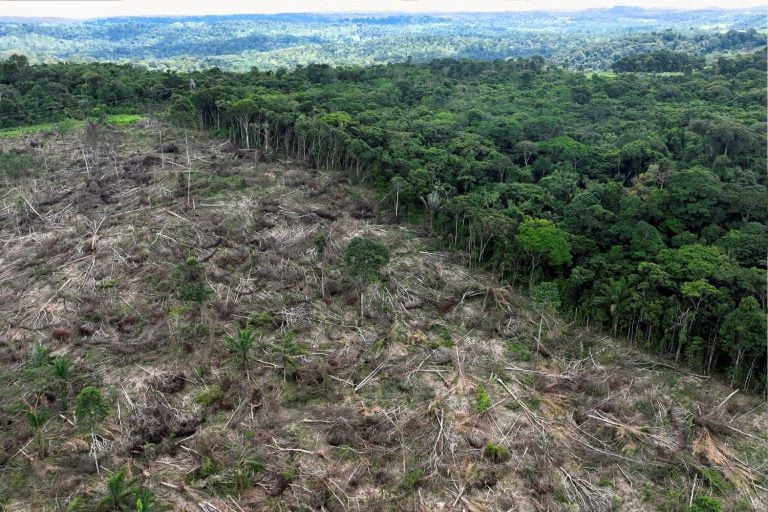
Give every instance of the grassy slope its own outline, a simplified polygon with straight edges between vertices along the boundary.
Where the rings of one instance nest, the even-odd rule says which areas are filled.
[[[42,132],[55,130],[60,127],[66,127],[67,130],[80,130],[85,122],[76,120],[67,120],[66,122],[60,123],[45,123],[8,128],[0,128],[0,138],[14,138],[26,135],[31,135]],[[106,116],[106,120],[110,125],[119,126],[135,123],[142,120],[142,116],[133,114],[117,114]]]
[[[53,135],[2,139],[0,148],[20,151],[35,161],[35,167],[0,182],[0,323],[2,330],[0,417],[0,497],[10,510],[47,510],[80,496],[93,505],[105,493],[104,474],[124,467],[178,510],[200,510],[204,501],[221,510],[579,510],[687,510],[691,493],[718,496],[729,510],[765,510],[766,444],[751,436],[766,435],[766,405],[758,398],[737,394],[720,406],[731,391],[725,384],[676,370],[630,347],[535,309],[527,300],[483,273],[467,270],[460,255],[433,252],[434,242],[417,228],[388,225],[371,200],[341,176],[282,163],[264,164],[200,134],[189,145],[193,174],[186,173],[184,139],[165,127],[164,141],[177,140],[177,152],[158,152],[157,126],[145,121],[109,132],[85,167],[75,134],[57,138]],[[367,318],[359,322],[354,284],[340,270],[344,246],[356,235],[386,242],[394,253],[383,282],[365,291]],[[90,437],[73,428],[72,398],[85,383],[99,386],[111,400],[111,416],[100,429],[99,476],[89,449]],[[180,302],[172,291],[171,274],[191,254],[200,259],[215,296],[201,311]],[[29,368],[30,349],[38,343],[75,362],[68,408],[47,373]],[[222,340],[250,321],[260,335],[249,366],[242,369]],[[28,407],[50,412],[43,431],[48,454],[39,454],[21,411]],[[322,262],[314,249],[321,232],[329,242]],[[490,401],[478,408],[481,387]]]

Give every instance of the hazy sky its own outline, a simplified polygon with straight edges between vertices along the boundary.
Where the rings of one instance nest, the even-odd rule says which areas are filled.
[[[616,5],[635,5],[643,7],[657,7],[682,9],[712,7],[733,8],[766,6],[765,0],[578,0],[478,0],[473,2],[465,0],[371,0],[367,2],[358,0],[134,0],[0,0],[0,16],[25,16],[82,18],[129,15],[152,15],[173,14],[177,15],[255,13],[300,12],[366,12],[389,11],[427,12],[476,11],[501,11],[543,9],[555,9],[574,10],[595,7],[610,7]]]

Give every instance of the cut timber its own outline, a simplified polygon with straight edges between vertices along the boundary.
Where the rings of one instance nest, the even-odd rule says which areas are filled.
[[[548,348],[541,343],[540,342],[535,346],[535,351],[544,357],[549,358],[551,358],[553,354],[552,353]]]

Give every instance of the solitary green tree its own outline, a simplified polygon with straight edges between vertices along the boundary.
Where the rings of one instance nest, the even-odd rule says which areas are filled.
[[[175,93],[171,99],[170,107],[168,111],[168,115],[171,121],[176,124],[185,128],[194,126],[197,118],[197,114],[196,109],[189,97]]]
[[[82,429],[92,432],[98,424],[105,420],[109,412],[109,406],[101,390],[92,386],[86,386],[79,393],[75,401],[75,413],[78,426]]]
[[[213,296],[213,291],[207,283],[203,267],[195,257],[189,257],[182,263],[177,265],[175,271],[172,273],[171,278],[178,298],[184,302],[194,305],[196,313],[202,318],[203,314],[203,305]]]
[[[288,330],[283,337],[282,344],[273,346],[273,350],[280,359],[283,369],[283,377],[285,382],[290,374],[293,379],[300,367],[300,357],[304,352],[302,345],[296,341],[296,334]]]
[[[326,248],[328,244],[328,240],[325,234],[321,233],[314,238],[313,243],[317,259],[320,272],[320,284],[321,298],[325,299],[325,281],[324,268]]]
[[[360,309],[360,316],[363,317],[363,288],[365,284],[373,282],[379,279],[381,268],[389,262],[389,250],[385,245],[375,241],[357,237],[350,242],[344,254],[344,265],[348,274],[357,280]]]

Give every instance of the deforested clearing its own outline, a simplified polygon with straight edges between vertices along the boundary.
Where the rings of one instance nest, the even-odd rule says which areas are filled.
[[[99,128],[98,144],[84,144],[87,126],[65,135],[52,131],[0,139],[1,152],[25,157],[34,165],[0,184],[0,492],[4,510],[133,510],[141,489],[177,510],[417,510],[518,511],[705,510],[710,499],[724,502],[725,510],[766,510],[767,410],[761,397],[732,391],[725,381],[698,374],[541,308],[488,273],[470,268],[469,255],[440,249],[427,226],[394,222],[378,196],[339,173],[312,169],[290,160],[269,162],[202,133],[146,121]],[[372,280],[355,277],[344,263],[345,250],[356,237],[386,245],[389,257]]]

